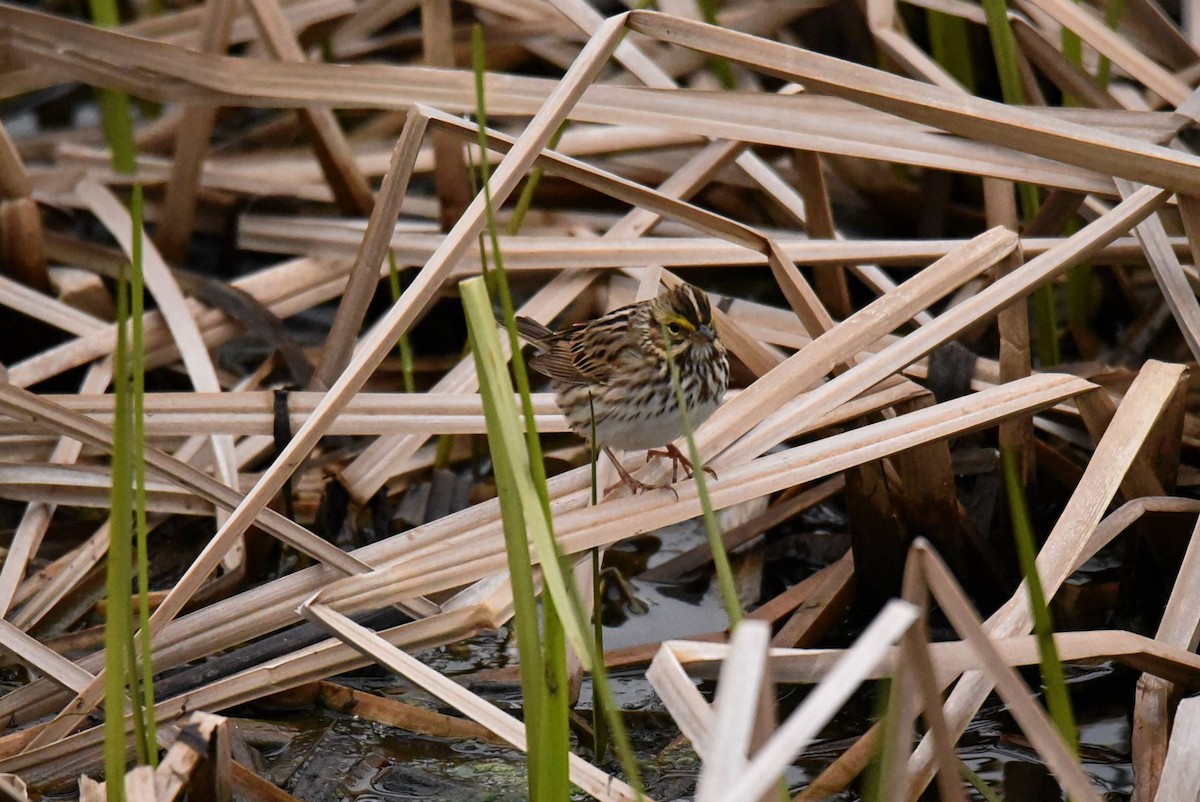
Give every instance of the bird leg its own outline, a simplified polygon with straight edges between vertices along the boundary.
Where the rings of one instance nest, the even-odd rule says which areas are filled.
[[[645,483],[632,476],[624,467],[609,447],[605,445],[604,450],[617,471],[622,483],[635,495],[646,490],[655,489],[667,489],[674,493],[678,500],[678,493],[668,484],[654,485]],[[613,489],[615,485],[605,490],[606,494]]]
[[[686,473],[687,478],[692,478],[694,474],[693,464],[678,448],[674,443],[668,443],[663,450],[648,450],[646,458],[647,463],[653,457],[664,457],[672,460],[672,484],[678,481],[678,469],[682,465]],[[715,480],[719,477],[714,470],[706,466],[702,466],[703,470]]]

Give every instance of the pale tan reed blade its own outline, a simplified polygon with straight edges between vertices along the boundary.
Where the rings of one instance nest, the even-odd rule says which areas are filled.
[[[433,182],[439,208],[439,218],[442,230],[449,231],[471,200],[472,188],[468,175],[467,160],[461,147],[453,137],[441,132],[434,132],[430,138],[434,157]],[[422,52],[425,63],[432,67],[451,68],[456,67],[456,53],[454,43],[454,27],[451,0],[420,0],[420,13]]]
[[[1045,374],[1010,384],[783,451],[723,471],[721,479],[708,488],[714,510],[809,481],[928,442],[996,423],[1013,415],[1027,413],[1091,389],[1095,386],[1078,378]],[[503,546],[492,502],[405,533],[412,551],[404,560],[362,576],[330,583],[323,595],[324,602],[341,610],[369,609],[388,604],[392,597],[403,598],[415,588],[449,587],[503,568]],[[666,503],[650,494],[617,498],[594,507],[558,508],[555,527],[560,546],[566,555],[681,521],[701,513],[694,482],[677,483],[678,502]],[[587,468],[571,472],[583,480]]]
[[[214,799],[232,799],[230,784],[232,777],[229,724],[225,717],[198,711],[193,713],[183,722],[175,740],[167,750],[157,768],[153,772],[153,801],[168,802],[177,798],[187,789],[196,772],[203,771],[208,773],[208,782],[202,786],[213,789]]]
[[[524,725],[480,697],[470,692],[383,640],[375,633],[357,624],[321,603],[319,594],[301,607],[304,615],[365,655],[418,684],[426,691],[461,711],[473,720],[489,729],[518,749],[526,750]],[[596,799],[617,802],[633,802],[642,797],[626,784],[610,776],[573,754],[568,754],[571,781]]]
[[[376,435],[430,433],[485,433],[482,405],[477,395],[432,392],[418,394],[358,393],[328,432],[339,435]],[[234,435],[271,435],[275,418],[273,409],[274,393],[266,391],[231,392],[149,393],[145,394],[146,430],[148,436],[229,434]],[[107,385],[94,380],[74,395],[43,394],[45,400],[86,416],[104,426],[111,427],[115,398],[102,392]],[[567,432],[567,424],[549,392],[532,395],[538,430],[546,432]],[[292,427],[302,424],[319,402],[324,393],[296,392],[288,394],[288,411]],[[0,411],[0,434],[31,433],[43,430],[34,424],[12,419]]]
[[[81,336],[98,332],[106,327],[105,323],[93,315],[64,303],[56,298],[46,295],[6,277],[0,276],[0,304],[28,315],[66,332]]]
[[[6,617],[11,607],[19,585],[24,579],[29,562],[37,552],[57,505],[53,504],[32,504],[27,507],[14,534],[12,543],[0,569],[0,618]],[[105,391],[112,378],[113,365],[111,360],[104,360],[89,369],[79,389],[84,393]],[[65,438],[58,441],[50,457],[50,463],[68,465],[78,460],[83,445],[80,441]]]
[[[0,777],[0,790],[7,795],[14,802],[30,802],[30,798],[28,794],[28,789],[24,781],[15,775],[9,774],[2,774]]]
[[[1030,337],[1028,302],[1020,298],[997,314],[997,327],[1000,340],[1000,381],[1007,382],[1030,375],[1032,368],[1032,353]],[[1002,425],[999,435],[1001,446],[1011,451],[1016,457],[1022,485],[1031,480],[1035,470],[1033,419],[1017,419]],[[1001,225],[1015,231],[1020,226],[1016,203],[1015,188],[1011,183],[992,179],[984,179],[985,212],[990,225]],[[997,276],[1008,274],[1019,268],[1027,253],[1019,246],[997,269]]]
[[[1191,89],[1145,55],[1097,18],[1067,0],[1018,0],[1017,7],[1037,9],[1052,17],[1056,21],[1079,36],[1098,51],[1110,59],[1151,90],[1173,105],[1180,105],[1190,96]]]
[[[1052,125],[1036,111],[1015,108],[890,75],[797,48],[648,11],[634,11],[629,18],[629,28],[664,41],[719,55],[791,80],[802,82],[817,91],[852,99],[869,106],[974,139],[1016,147],[1040,156],[1179,191],[1200,185],[1200,160],[1121,137],[1105,135],[1087,128],[1059,122]]]
[[[331,386],[347,365],[379,277],[408,188],[414,164],[429,120],[417,109],[406,116],[403,130],[396,143],[377,201],[371,210],[366,230],[362,237],[346,288],[339,304],[314,381],[324,387]]]
[[[982,673],[986,674],[1010,712],[1071,799],[1087,802],[1100,802],[1100,796],[1084,774],[1072,749],[1065,743],[1046,713],[1033,699],[1029,689],[1015,672],[1005,664],[969,600],[948,569],[926,543],[919,539],[913,546],[914,555],[932,594],[956,631],[975,653]]]
[[[656,235],[652,238],[623,235],[586,239],[549,233],[535,237],[501,235],[499,239],[509,271],[604,268],[635,268],[652,262],[671,268],[714,266],[765,266],[767,254],[713,237]],[[889,267],[922,268],[966,243],[963,239],[900,240],[881,238],[866,240],[815,240],[802,236],[779,236],[775,241],[789,260],[818,268],[820,273],[845,263],[860,267],[867,262]],[[239,242],[248,249],[289,254],[314,250],[349,255],[356,252],[364,232],[359,221],[297,216],[287,218],[247,214],[239,231]],[[403,264],[426,261],[441,241],[442,235],[405,229],[396,232],[389,246]],[[1100,264],[1145,262],[1144,254],[1134,237],[1119,237],[1092,256]],[[1021,237],[1021,248],[1025,257],[1037,256],[1062,243],[1064,237]],[[467,277],[481,272],[478,254],[466,254],[455,270],[455,276]],[[1176,256],[1189,257],[1189,241],[1183,236],[1170,236],[1167,241]],[[640,207],[630,214],[654,214]],[[665,182],[658,190],[671,195]]]
[[[1133,763],[1139,776],[1138,795],[1145,799],[1156,799],[1160,778],[1165,774],[1164,761],[1168,759],[1168,726],[1172,716],[1172,700],[1175,690],[1173,684],[1158,677],[1144,675],[1138,679],[1133,715],[1132,746]],[[1195,526],[1155,637],[1156,642],[1192,652],[1200,641],[1200,522]],[[1171,742],[1174,748],[1187,749],[1178,745],[1173,735]]]
[[[1064,663],[1084,662],[1107,656],[1122,664],[1191,689],[1200,687],[1200,657],[1185,649],[1161,643],[1149,637],[1122,630],[1087,630],[1055,633],[1055,644]],[[786,683],[811,683],[819,681],[845,653],[844,649],[820,648],[803,649],[771,648],[769,655],[770,670],[778,681]],[[671,641],[676,659],[690,676],[715,679],[721,663],[729,656],[728,644],[693,641]],[[961,673],[978,667],[979,658],[965,641],[945,641],[928,645],[939,675]],[[1039,649],[1035,635],[990,638],[1005,665],[1012,667],[1032,666],[1039,662]],[[892,675],[902,668],[905,654],[900,648],[889,652],[871,672],[868,678],[877,679]]]
[[[766,658],[771,629],[766,623],[747,619],[736,626],[732,637],[730,657],[722,666],[714,708],[716,713],[712,728],[705,740],[705,757],[698,780],[696,802],[717,802],[728,798],[728,791],[746,770],[758,711],[758,700],[766,666]]]
[[[855,594],[855,578],[852,552],[847,551],[843,556],[808,579],[817,579],[804,603],[797,608],[778,630],[772,639],[772,646],[795,647],[806,646],[817,641],[832,628],[849,609]],[[844,487],[845,477],[836,477],[826,482],[838,482]],[[801,588],[800,583],[793,588]]]
[[[1142,368],[1097,447],[1083,477],[1039,553],[1038,564],[1047,598],[1051,599],[1073,569],[1089,537],[1114,495],[1139,449],[1183,377],[1183,367],[1151,361]],[[946,718],[952,733],[960,734],[993,687],[991,680],[974,671],[962,677],[946,703]],[[1021,590],[987,621],[988,636],[1003,637],[1026,633],[1032,624],[1026,595]],[[928,784],[930,754],[922,743],[910,764],[911,775],[910,792]]]
[[[1200,303],[1185,277],[1182,266],[1167,242],[1167,233],[1158,215],[1152,215],[1141,222],[1135,229],[1135,234],[1145,253],[1153,275],[1195,360],[1200,358]],[[1117,187],[1123,196],[1127,197],[1140,188],[1124,179],[1117,179]]]
[[[300,109],[301,118],[312,139],[312,144],[326,181],[332,190],[335,202],[343,214],[367,216],[371,213],[375,200],[370,185],[357,166],[352,149],[331,109],[319,105]],[[262,39],[276,60],[293,64],[305,63],[307,58],[287,20],[278,0],[247,0]]]
[[[132,218],[110,190],[86,177],[75,186],[75,192],[105,226],[131,258],[134,249],[133,236],[141,237],[142,267],[145,284],[159,307],[195,389],[208,392],[220,392],[221,388],[213,363],[195,319],[191,315],[183,294],[168,266],[143,231],[132,232]],[[240,485],[232,438],[218,434],[210,440],[218,475],[223,484],[236,491]],[[221,565],[228,571],[238,571],[244,562],[244,542],[239,538],[229,544],[221,557]],[[224,516],[224,510],[217,510],[218,523]]]
[[[107,469],[96,466],[74,466],[52,465],[32,466],[22,463],[0,463],[0,498],[47,505],[59,499],[63,505],[102,509],[110,507],[112,479]],[[154,512],[196,516],[211,516],[211,506],[204,500],[172,484],[149,478],[146,483],[147,510]]]
[[[83,544],[50,565],[51,575],[42,579],[32,578],[21,585],[15,601],[20,606],[8,613],[6,617],[17,626],[27,631],[50,612],[107,554],[110,529],[110,521],[106,520]],[[157,519],[150,519],[147,524],[151,531],[157,526]]]
[[[33,671],[48,678],[62,687],[73,692],[80,692],[92,679],[92,675],[69,660],[7,621],[0,619],[0,649]]]
[[[123,779],[124,797],[129,802],[158,802],[156,794],[154,769],[146,765],[132,767]]]
[[[1157,794],[1144,797],[1155,802],[1184,802],[1195,797],[1196,789],[1200,783],[1200,700],[1189,698],[1179,703],[1171,733],[1170,746],[1160,774],[1151,778],[1151,784],[1157,782]],[[1139,787],[1143,780],[1139,774]]]
[[[804,197],[807,214],[806,232],[811,238],[834,239],[838,237],[838,232],[835,224],[826,181],[823,174],[819,154],[809,151],[795,151],[792,158]],[[816,271],[815,288],[832,315],[840,319],[847,317],[853,312],[844,266],[837,265],[831,270]],[[785,248],[783,240],[775,238],[779,246]]]
[[[646,673],[647,678],[670,713],[674,722],[702,758],[709,754],[710,738],[716,731],[716,714],[711,706],[700,692],[680,661],[676,651],[687,646],[683,642],[664,641],[657,651]]]
[[[370,664],[370,660],[336,639],[331,639],[155,704],[158,722],[170,722],[197,709],[220,709],[258,699],[277,691],[310,682],[314,676],[331,676]],[[496,577],[466,589],[445,604],[446,612],[408,623],[379,634],[400,648],[423,649],[451,643],[485,629],[493,629],[511,618],[511,592],[504,577]],[[0,763],[38,783],[61,782],[81,773],[98,770],[102,765],[103,727],[94,727],[48,745],[2,758]],[[213,637],[219,637],[218,624],[208,610],[191,615],[190,629],[197,642],[185,646],[183,652],[169,644],[163,652],[156,654],[156,666],[165,667],[212,654]],[[233,606],[237,615],[220,626],[241,626],[242,635],[254,631],[243,626],[254,617],[245,616],[245,607],[240,601]],[[48,704],[62,699],[36,699],[31,706],[27,697],[21,701],[21,712],[45,711]],[[101,670],[104,663],[102,652],[79,661],[86,669]],[[285,601],[270,593],[263,610],[273,610]],[[292,620],[301,620],[295,603],[288,605]],[[232,634],[234,644],[244,640],[237,632]]]
[[[176,132],[174,158],[163,204],[163,219],[156,233],[155,241],[166,259],[178,263],[185,260],[195,221],[198,189],[201,171],[209,152],[211,135],[218,109],[212,105],[193,104],[184,109]],[[204,53],[223,54],[229,47],[234,17],[240,4],[235,0],[205,0],[200,27],[199,50]]]
[[[1109,91],[1102,90],[1089,74],[1064,56],[1048,31],[1035,25],[1025,16],[1018,14],[1009,14],[1009,20],[1021,53],[1067,95],[1081,99],[1082,105],[1103,109],[1115,109],[1122,107]]]
[[[785,768],[802,752],[864,680],[882,656],[919,618],[919,610],[906,602],[892,599],[863,632],[844,656],[781,725],[772,737],[750,761],[741,777],[725,789],[725,799],[758,799],[772,787]]]
[[[911,628],[901,641],[901,664],[908,670],[897,670],[896,676],[908,675],[909,680],[914,686],[915,708],[924,718],[926,729],[930,732],[938,766],[937,780],[940,799],[944,802],[962,802],[966,797],[959,775],[959,761],[942,712],[943,697],[936,681],[935,665],[925,627],[927,619],[927,607],[921,622]],[[893,800],[903,800],[903,783],[895,782],[892,792]],[[889,776],[898,778],[903,764],[898,755],[892,766],[896,769]],[[906,733],[905,752],[912,750],[911,729]],[[904,754],[902,762],[907,762],[908,755]]]
[[[1160,496],[1140,498],[1127,502],[1103,519],[1097,526],[1082,553],[1088,556],[1097,553],[1103,546],[1108,544],[1119,534],[1147,514],[1154,513],[1175,514],[1189,516],[1200,513],[1200,501],[1184,498]],[[1085,556],[1076,567],[1077,571]]]

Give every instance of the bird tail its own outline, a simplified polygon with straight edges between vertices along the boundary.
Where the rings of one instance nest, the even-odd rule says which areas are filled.
[[[516,316],[516,326],[519,336],[534,345],[545,348],[546,341],[553,336],[554,332],[540,322],[527,317]]]

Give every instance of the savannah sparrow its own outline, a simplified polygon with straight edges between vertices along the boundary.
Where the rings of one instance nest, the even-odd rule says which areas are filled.
[[[635,493],[649,486],[633,478],[622,466],[610,449],[634,450],[647,449],[647,462],[653,456],[667,456],[674,462],[673,482],[681,463],[691,476],[691,464],[673,443],[684,431],[670,374],[667,352],[677,367],[689,417],[693,427],[708,418],[717,407],[727,387],[729,367],[726,350],[715,332],[710,302],[704,292],[686,283],[655,298],[619,308],[592,321],[577,324],[556,332],[529,318],[517,317],[518,332],[539,351],[528,360],[531,368],[553,380],[557,403],[573,432],[590,441],[594,424],[596,438],[618,470],[623,482]]]

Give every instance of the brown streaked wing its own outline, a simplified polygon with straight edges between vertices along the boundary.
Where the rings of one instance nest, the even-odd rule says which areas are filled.
[[[529,367],[541,374],[556,381],[571,384],[587,384],[592,382],[575,364],[565,343],[555,343],[551,351],[539,353],[530,357],[528,361]]]

